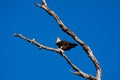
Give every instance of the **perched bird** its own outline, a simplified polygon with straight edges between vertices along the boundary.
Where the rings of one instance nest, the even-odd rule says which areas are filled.
[[[59,48],[63,50],[63,51],[67,51],[71,49],[71,48],[75,48],[77,45],[77,44],[66,41],[61,40],[59,37],[57,37],[56,44],[58,47]]]

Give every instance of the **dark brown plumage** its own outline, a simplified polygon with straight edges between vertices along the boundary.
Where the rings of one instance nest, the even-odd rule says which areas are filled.
[[[71,49],[76,47],[77,45],[77,44],[66,41],[63,41],[59,38],[57,38],[56,45],[60,48],[65,51],[67,51]]]

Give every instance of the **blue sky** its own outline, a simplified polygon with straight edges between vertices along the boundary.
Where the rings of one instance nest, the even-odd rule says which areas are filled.
[[[45,50],[40,50],[35,46],[23,40],[13,36],[14,33],[20,33],[30,38],[34,38],[42,44],[48,46],[57,48],[56,44],[55,46],[56,37],[60,37],[64,40],[70,41],[76,43],[71,37],[62,32],[60,28],[58,26],[55,20],[42,9],[39,8],[34,5],[34,2],[40,2],[40,0],[0,0],[0,27],[1,25],[0,34],[0,70],[0,80],[49,80],[47,79],[54,80],[84,80],[84,79],[73,74],[68,70],[72,70],[72,69],[61,56],[54,52],[49,51]],[[90,46],[94,54],[100,63],[102,68],[102,80],[115,80],[119,78],[119,66],[120,68],[119,62],[120,50],[119,52],[120,38],[119,36],[120,32],[120,1],[118,0],[71,0],[67,1],[63,0],[47,0],[47,2],[50,8],[54,10],[59,16],[62,20],[66,26],[75,32],[79,37],[82,40],[88,45]],[[75,64],[82,70],[87,73],[89,73],[95,75],[95,69],[93,64],[88,57],[81,47],[82,46],[79,46],[67,52],[66,53],[71,60]]]

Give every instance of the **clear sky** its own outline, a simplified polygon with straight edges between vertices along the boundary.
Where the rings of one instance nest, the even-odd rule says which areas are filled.
[[[60,37],[64,40],[70,41],[76,43],[72,38],[61,31],[55,20],[42,9],[41,9],[34,5],[34,2],[39,2],[40,4],[40,0],[0,0],[0,28],[1,26],[0,33],[0,80],[49,80],[47,79],[54,80],[84,80],[84,79],[73,74],[68,70],[72,70],[72,69],[60,55],[54,52],[49,51],[45,50],[40,50],[35,46],[19,38],[13,36],[14,33],[20,33],[27,37],[32,38],[30,39],[34,38],[42,44],[48,46],[56,48],[58,47],[55,45],[56,37]],[[94,54],[100,63],[100,64],[102,68],[102,80],[118,80],[119,78],[120,66],[119,62],[120,50],[120,46],[119,48],[120,42],[120,1],[118,0],[47,0],[47,2],[50,8],[54,10],[59,16],[67,27],[71,29],[72,31],[76,33],[76,35],[88,45],[90,46]],[[65,52],[74,64],[75,64],[83,71],[90,74],[95,75],[95,68],[93,64],[90,60],[87,55],[80,46],[76,47],[76,48],[69,51]]]

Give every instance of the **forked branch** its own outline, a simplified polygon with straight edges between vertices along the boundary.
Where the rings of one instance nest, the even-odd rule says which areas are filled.
[[[68,57],[64,54],[64,51],[58,48],[58,49],[45,46],[41,44],[34,39],[32,39],[32,40],[20,34],[14,34],[14,35],[27,41],[35,45],[39,48],[48,50],[53,51],[58,53],[65,58],[65,59],[68,63],[76,72],[71,72],[79,76],[83,76],[81,77],[92,80],[101,80],[101,74],[102,76],[100,64],[99,63],[93,54],[91,49],[81,40],[78,38],[76,34],[66,27],[59,17],[55,14],[57,13],[53,13],[55,12],[51,10],[48,6],[46,2],[46,0],[42,0],[42,5],[38,4],[40,3],[35,3],[35,5],[43,9],[53,17],[57,22],[59,26],[62,30],[63,31],[73,38],[76,42],[80,44],[88,55],[91,60],[94,64],[96,69],[96,75],[95,77],[89,74],[87,74],[85,73],[72,63]]]
[[[46,0],[42,0],[42,5],[38,4],[40,3],[35,3],[36,5],[37,6],[41,8],[42,8],[54,18],[57,22],[59,26],[63,31],[69,35],[82,46],[85,51],[88,55],[90,59],[91,59],[95,66],[96,70],[96,78],[97,80],[101,80],[101,74],[102,76],[101,68],[99,63],[93,54],[91,48],[90,50],[89,46],[86,45],[82,40],[78,38],[76,34],[66,27],[59,17],[58,17],[56,13],[53,13],[55,12],[51,10],[48,6],[46,2]]]

